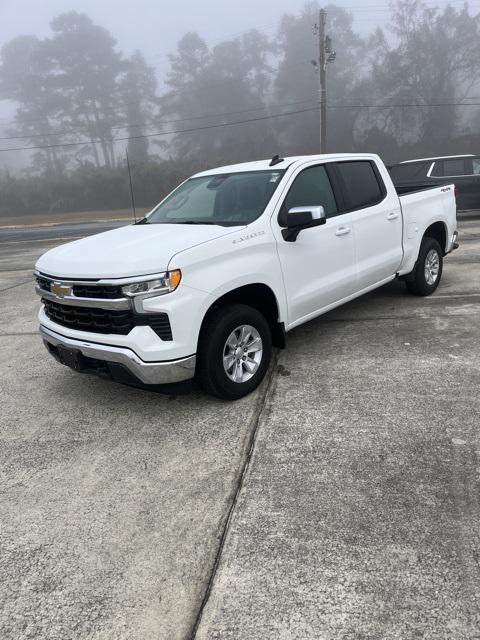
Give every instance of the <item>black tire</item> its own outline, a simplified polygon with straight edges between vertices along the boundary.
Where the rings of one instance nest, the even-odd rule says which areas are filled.
[[[229,304],[215,309],[210,312],[205,320],[200,333],[197,366],[197,377],[201,385],[208,394],[227,399],[238,399],[253,391],[260,384],[266,373],[270,362],[272,349],[272,340],[270,328],[266,319],[259,311],[249,306],[241,304]],[[258,367],[250,379],[243,382],[236,382],[231,380],[224,367],[224,352],[227,340],[235,329],[243,325],[248,325],[254,328],[260,336],[262,343],[262,352]],[[241,372],[246,371],[241,363]]]
[[[441,247],[437,240],[433,238],[427,237],[422,241],[417,261],[414,269],[406,280],[406,287],[411,294],[419,296],[429,296],[435,291],[439,284],[441,279],[443,267],[443,252]],[[425,274],[427,257],[432,255],[432,251],[436,253],[438,260],[438,273],[433,283],[428,282]]]

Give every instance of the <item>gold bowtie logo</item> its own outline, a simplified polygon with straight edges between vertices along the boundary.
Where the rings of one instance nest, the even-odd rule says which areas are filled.
[[[72,290],[72,288],[59,282],[53,282],[50,287],[50,291],[56,296],[60,298],[62,298],[66,296],[71,294]]]

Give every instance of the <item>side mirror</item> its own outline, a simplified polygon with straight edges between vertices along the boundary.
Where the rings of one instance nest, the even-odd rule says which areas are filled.
[[[323,206],[308,206],[291,208],[286,215],[285,223],[287,227],[282,230],[282,234],[285,240],[291,242],[295,241],[299,233],[304,229],[315,227],[326,223],[326,216]]]

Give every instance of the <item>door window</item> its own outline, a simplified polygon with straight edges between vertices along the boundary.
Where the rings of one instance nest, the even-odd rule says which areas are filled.
[[[385,188],[370,161],[354,161],[350,162],[340,162],[335,165],[343,182],[346,200],[346,205],[348,210],[353,210],[368,207],[377,204],[383,200],[385,193]]]
[[[326,171],[324,165],[317,165],[303,170],[295,179],[283,203],[279,218],[279,225],[285,224],[285,217],[287,212],[294,207],[323,206],[326,216],[329,217],[336,214],[338,210],[333,191]]]

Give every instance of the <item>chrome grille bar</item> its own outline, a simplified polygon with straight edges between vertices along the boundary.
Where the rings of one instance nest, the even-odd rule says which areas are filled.
[[[102,288],[98,281],[87,281],[59,279],[34,271],[37,282],[35,288],[36,293],[43,299],[60,304],[81,307],[97,308],[107,310],[129,310],[133,308],[130,299],[123,297],[93,297],[95,287]],[[79,296],[75,294],[75,288],[88,287],[92,296]],[[113,295],[117,293],[114,288]],[[107,295],[104,291],[102,295]]]
[[[46,290],[35,284],[35,291],[40,297],[61,304],[85,307],[94,307],[109,310],[126,310],[131,309],[131,304],[129,299],[125,298],[112,299],[92,298],[88,298],[78,297],[73,295],[57,296],[53,293]]]

